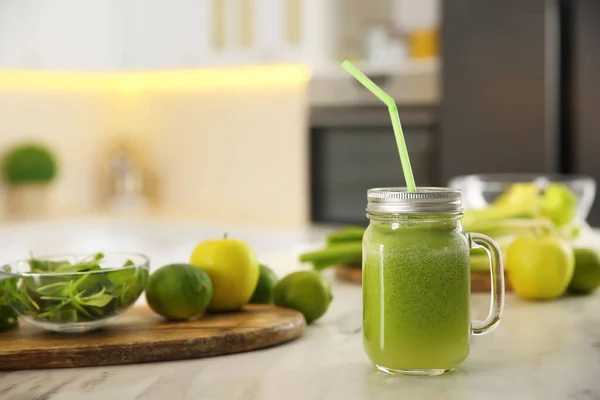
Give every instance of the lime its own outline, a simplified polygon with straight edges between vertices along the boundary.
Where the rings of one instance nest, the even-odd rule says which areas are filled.
[[[233,311],[238,310],[249,302],[256,288],[259,277],[259,265],[253,249],[246,243],[240,240],[223,238],[223,239],[205,241],[198,244],[193,251],[190,260],[190,264],[199,267],[207,273],[211,279],[213,286],[214,294],[207,309],[212,312]]]
[[[564,293],[572,277],[574,269],[574,256],[572,247],[565,241],[559,237],[551,235],[536,236],[532,235],[518,236],[510,245],[505,253],[506,257],[506,266],[513,288],[517,294],[524,298],[545,300],[557,298]]]
[[[571,281],[569,285],[569,292],[585,294],[590,293],[600,286],[600,258],[598,254],[595,250],[587,248],[574,248],[575,264],[575,270]]]
[[[268,267],[260,263],[260,271],[258,283],[254,292],[250,300],[250,303],[259,304],[272,304],[274,296],[274,290],[277,283],[278,279],[275,273]]]
[[[330,284],[318,271],[298,271],[290,274],[285,277],[276,285],[274,295],[274,301],[276,305],[293,309],[301,312],[309,324],[316,320],[325,314],[332,299]]]
[[[147,303],[154,312],[170,320],[183,320],[203,314],[212,297],[212,283],[208,275],[201,269],[188,264],[171,264],[161,268],[151,275],[146,290]]]

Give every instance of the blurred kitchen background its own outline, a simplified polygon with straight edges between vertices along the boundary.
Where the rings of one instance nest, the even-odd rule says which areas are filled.
[[[596,0],[326,0],[0,0],[0,150],[4,180],[0,188],[0,218],[10,220],[73,218],[94,215],[149,216],[218,223],[270,227],[299,227],[317,223],[363,223],[367,188],[404,184],[387,109],[338,65],[349,58],[397,101],[418,186],[446,185],[452,176],[479,173],[513,172],[586,174],[600,179],[600,3]],[[600,207],[594,207],[588,222],[600,225]]]

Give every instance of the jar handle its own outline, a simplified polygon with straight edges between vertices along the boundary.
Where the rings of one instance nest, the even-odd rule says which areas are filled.
[[[470,233],[471,244],[471,248],[483,248],[487,253],[490,261],[491,281],[491,303],[489,313],[487,317],[484,321],[472,321],[471,331],[473,335],[483,335],[494,330],[500,322],[503,313],[504,305],[505,292],[504,271],[501,250],[493,239],[485,235],[477,233]]]

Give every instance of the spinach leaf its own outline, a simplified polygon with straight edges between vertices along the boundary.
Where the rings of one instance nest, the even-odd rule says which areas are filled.
[[[10,306],[6,305],[0,305],[0,332],[7,331],[15,329],[19,327],[18,316],[16,312]]]
[[[19,324],[18,320],[18,316],[14,309],[9,306],[8,299],[8,294],[4,288],[6,280],[0,282],[0,332],[11,330],[18,328]]]

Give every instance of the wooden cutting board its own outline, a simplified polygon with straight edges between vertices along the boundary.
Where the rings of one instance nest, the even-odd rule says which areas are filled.
[[[114,323],[101,330],[78,334],[47,332],[24,322],[19,330],[0,334],[0,370],[32,369],[91,366],[138,363],[197,358],[242,352],[277,345],[299,337],[307,325],[302,314],[293,310],[267,305],[249,305],[240,312],[210,315],[200,319],[181,322],[169,322],[153,313],[146,306],[137,306],[129,311]]]
[[[471,272],[471,292],[490,292],[491,288],[491,280],[489,272]],[[336,276],[339,280],[361,284],[362,282],[362,269],[356,267],[338,266],[336,269]],[[513,291],[510,282],[505,273],[505,290],[509,292]]]
[[[335,274],[337,278],[343,281],[355,283],[362,284],[362,268],[357,267],[343,266],[335,266]]]

